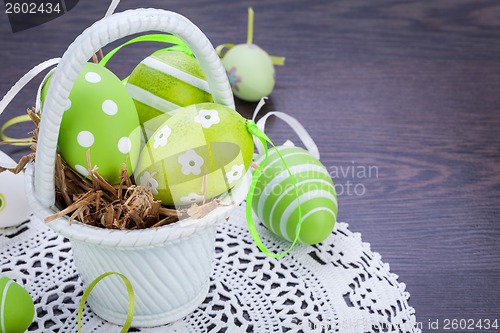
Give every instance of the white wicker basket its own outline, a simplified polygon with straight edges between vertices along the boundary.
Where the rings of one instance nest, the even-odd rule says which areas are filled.
[[[233,206],[224,206],[216,209],[201,220],[188,219],[167,226],[151,229],[128,231],[100,229],[77,222],[70,223],[65,216],[47,224],[54,230],[70,239],[77,268],[86,286],[101,274],[110,271],[119,272],[128,277],[134,288],[136,299],[133,326],[147,327],[162,325],[176,320],[190,313],[202,303],[207,294],[214,252],[216,225],[227,218]],[[206,37],[194,24],[179,14],[157,9],[138,9],[112,15],[95,23],[81,34],[68,48],[55,71],[53,80],[48,91],[41,123],[35,164],[28,166],[26,173],[26,190],[36,218],[41,220],[59,210],[55,207],[54,172],[58,134],[65,104],[77,75],[87,60],[102,47],[115,40],[135,33],[157,31],[172,33],[182,39],[194,53],[204,71],[215,102],[234,108],[234,102],[227,76],[213,47]],[[121,324],[126,320],[128,302],[127,293],[121,282],[113,277],[102,281],[94,290],[88,300],[90,306],[97,315],[113,323]],[[231,198],[226,198],[239,204],[244,198],[248,189],[248,177],[231,191]]]

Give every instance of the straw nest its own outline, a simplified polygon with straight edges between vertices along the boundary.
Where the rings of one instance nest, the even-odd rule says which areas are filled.
[[[70,221],[77,220],[86,224],[104,228],[128,230],[149,228],[156,227],[176,222],[180,219],[190,217],[196,219],[202,218],[221,204],[216,198],[201,205],[196,204],[184,209],[174,209],[162,206],[161,202],[154,199],[152,193],[145,187],[134,185],[133,177],[128,174],[124,165],[122,169],[119,185],[112,185],[99,175],[98,170],[91,167],[90,155],[88,150],[87,158],[89,177],[84,177],[76,172],[57,154],[55,168],[55,178],[56,204],[60,211],[46,218],[44,222],[49,222],[60,217],[67,215]],[[0,144],[23,144],[30,145],[33,152],[21,158],[16,168],[10,169],[0,168],[0,172],[7,171],[20,173],[29,162],[34,161],[37,143],[40,115],[32,109],[27,109],[28,114],[35,126],[32,138],[28,141],[1,142]]]

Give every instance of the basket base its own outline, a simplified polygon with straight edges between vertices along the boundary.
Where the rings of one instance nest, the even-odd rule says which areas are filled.
[[[163,313],[151,315],[134,315],[131,327],[149,327],[162,326],[176,321],[186,316],[195,310],[205,299],[209,290],[209,281],[208,279],[198,295],[189,302],[180,307],[174,309],[170,311]],[[119,313],[113,312],[96,304],[89,304],[94,313],[101,318],[113,324],[122,326],[126,320],[126,315]]]

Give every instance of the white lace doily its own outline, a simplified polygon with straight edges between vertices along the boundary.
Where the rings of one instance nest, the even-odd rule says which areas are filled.
[[[417,329],[414,309],[408,305],[409,294],[405,290],[405,285],[398,282],[398,276],[390,272],[389,265],[382,262],[379,254],[371,251],[369,243],[363,243],[360,234],[349,231],[347,223],[337,223],[335,230],[324,243],[314,246],[296,246],[289,255],[280,259],[268,258],[257,249],[250,236],[246,226],[244,207],[237,207],[228,223],[219,226],[217,235],[215,260],[209,293],[203,304],[188,317],[164,327],[143,329],[131,328],[131,332],[311,332],[339,332],[344,333],[383,332],[421,332]],[[70,243],[40,222],[31,221],[14,228],[0,230],[1,272],[14,271],[23,274],[32,286],[27,286],[36,305],[36,317],[28,332],[76,332],[76,320],[78,304],[83,293],[83,286],[74,265]],[[87,305],[84,311],[83,332],[120,332],[120,327],[105,322],[91,312]],[[279,240],[262,227],[259,231],[265,243],[274,251],[283,251],[289,244]]]

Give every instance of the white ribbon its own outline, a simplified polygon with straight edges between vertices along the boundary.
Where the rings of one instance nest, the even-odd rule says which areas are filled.
[[[309,153],[314,157],[319,160],[320,158],[320,154],[317,145],[307,131],[299,121],[293,117],[285,113],[276,111],[272,111],[264,115],[256,124],[260,130],[264,132],[267,119],[271,116],[275,116],[283,121],[288,124],[297,135],[302,142]],[[255,110],[252,119],[254,122],[258,114],[264,105],[267,97],[263,97],[258,104]],[[262,144],[257,138],[253,138],[259,153],[261,155],[264,151]],[[294,145],[289,139],[283,145],[287,146]]]
[[[23,87],[39,74],[45,70],[53,66],[58,64],[61,58],[54,58],[43,62],[38,65],[34,67],[19,80],[14,85],[7,93],[0,102],[0,116],[6,108],[17,94],[21,91]],[[52,71],[45,76],[45,77],[39,87],[37,92],[35,109],[38,113],[41,109],[40,100],[41,90],[44,84],[47,80]],[[121,0],[112,0],[112,1],[105,15],[107,17],[113,14]]]
[[[9,156],[5,153],[1,151],[0,152],[0,168],[12,169],[16,168],[17,164],[14,160],[12,160],[10,156]]]
[[[59,63],[60,58],[55,58],[45,61],[34,67],[29,71],[20,79],[15,83],[2,99],[0,102],[0,116],[6,108],[18,93],[35,77],[42,72],[48,68],[53,66]],[[35,108],[38,113],[41,107],[40,104],[40,96],[42,87],[48,78],[49,72],[46,76],[43,81],[40,85],[38,89]],[[7,168],[15,168],[16,164],[12,161],[0,159],[0,167]]]
[[[112,1],[104,17],[107,17],[113,14],[117,7],[120,2],[120,0],[112,0]]]
[[[49,60],[45,61],[34,67],[15,83],[2,99],[0,102],[0,116],[6,108],[13,99],[21,90],[24,86],[40,73],[48,68],[58,64],[61,58],[54,58]]]

